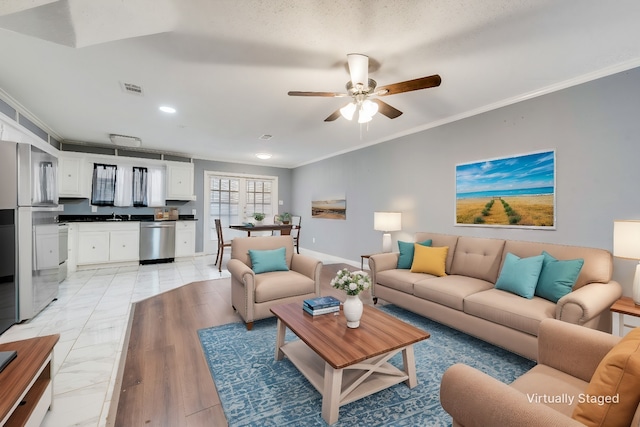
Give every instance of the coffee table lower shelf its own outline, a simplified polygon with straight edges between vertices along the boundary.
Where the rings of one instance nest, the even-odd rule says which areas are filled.
[[[413,347],[409,346],[398,349],[340,369],[336,369],[326,362],[300,339],[286,343],[279,349],[323,396],[322,411],[323,418],[330,424],[336,423],[338,416],[339,407],[375,393],[404,381],[411,389],[417,385]],[[402,351],[405,372],[388,363],[388,359]]]

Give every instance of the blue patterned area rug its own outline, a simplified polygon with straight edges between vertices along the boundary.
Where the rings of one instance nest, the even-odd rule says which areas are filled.
[[[275,361],[276,320],[272,318],[256,322],[252,331],[247,331],[243,323],[235,323],[199,330],[200,340],[220,397],[229,426],[327,426],[321,415],[321,395],[287,359]],[[379,307],[384,311],[430,333],[431,338],[414,345],[417,369],[418,385],[412,390],[402,383],[341,407],[338,422],[333,426],[451,426],[451,418],[441,407],[439,401],[439,388],[442,375],[450,365],[460,362],[472,366],[508,384],[535,365],[534,362],[392,305]],[[402,368],[402,359],[399,353],[389,362]],[[296,338],[291,332],[287,331],[287,342]]]

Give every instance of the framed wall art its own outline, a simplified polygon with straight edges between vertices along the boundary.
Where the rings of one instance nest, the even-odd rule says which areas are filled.
[[[455,225],[464,226],[485,226],[544,229],[555,229],[555,192],[555,151],[551,150],[456,165],[456,190]]]
[[[338,199],[336,200],[328,200],[312,201],[312,218],[318,218],[333,219],[346,220],[346,199]]]

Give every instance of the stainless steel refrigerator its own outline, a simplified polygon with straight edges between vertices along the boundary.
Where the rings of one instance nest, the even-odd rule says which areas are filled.
[[[58,270],[59,266],[57,217],[59,212],[58,205],[57,173],[58,163],[55,156],[29,144],[0,141],[0,178],[2,183],[0,193],[0,208],[13,212],[15,233],[13,252],[15,259],[15,302],[16,322],[32,318],[58,296]],[[11,252],[11,245],[7,244],[4,249]],[[5,296],[4,301],[9,301],[11,297]],[[6,307],[3,301],[0,306]]]

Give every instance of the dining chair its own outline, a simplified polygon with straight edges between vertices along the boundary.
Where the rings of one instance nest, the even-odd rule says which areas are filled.
[[[219,272],[221,272],[222,259],[223,257],[225,247],[231,247],[231,242],[224,242],[221,223],[220,219],[215,219],[215,224],[218,242],[217,247],[216,263],[219,268]]]
[[[291,216],[292,229],[291,230],[291,235],[293,239],[294,245],[296,247],[296,251],[299,255],[299,238],[301,226],[301,216]]]

